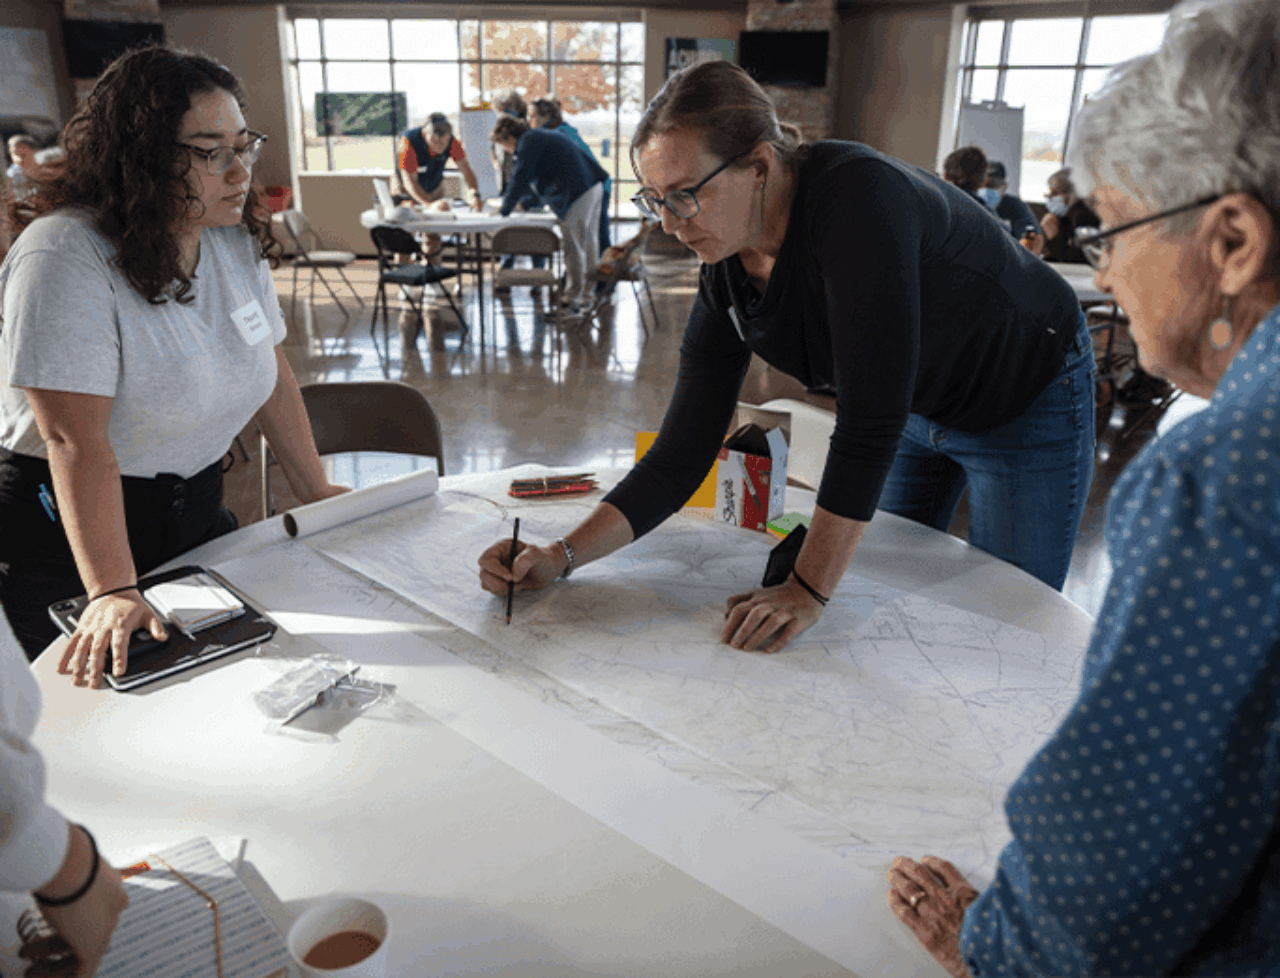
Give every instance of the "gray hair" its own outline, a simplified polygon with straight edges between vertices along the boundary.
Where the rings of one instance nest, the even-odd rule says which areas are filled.
[[[1100,94],[1082,108],[1067,159],[1078,191],[1086,196],[1096,183],[1112,186],[1155,209],[1171,207],[1219,192],[1246,192],[1257,198],[1273,215],[1280,215],[1280,89],[1276,89],[1280,57],[1280,5],[1274,0],[1194,0],[1174,8],[1162,44],[1156,52],[1119,65],[1109,75]],[[1194,225],[1199,212],[1170,220],[1170,230],[1183,231]]]

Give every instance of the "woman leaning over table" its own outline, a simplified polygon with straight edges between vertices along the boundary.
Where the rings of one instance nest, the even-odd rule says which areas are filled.
[[[895,861],[889,905],[952,975],[1280,975],[1280,419],[1280,108],[1274,72],[1280,61],[1280,6],[1273,0],[1251,0],[1175,10],[1159,51],[1119,67],[1082,112],[1071,152],[1076,174],[1087,174],[1103,230],[1081,240],[1099,286],[1127,311],[1143,368],[1212,403],[1150,445],[1127,467],[1113,490],[1107,537],[1114,573],[1086,658],[1080,696],[1072,711],[1011,787],[1004,804],[1014,839],[1001,853],[993,883],[980,896],[943,860]]]
[[[232,73],[206,57],[157,47],[131,52],[110,65],[63,136],[69,156],[65,173],[36,200],[43,213],[20,234],[0,271],[0,522],[0,600],[29,658],[57,636],[46,609],[50,603],[86,592],[93,598],[64,654],[60,670],[97,686],[110,654],[117,674],[125,669],[129,636],[140,626],[163,638],[164,628],[134,586],[139,574],[237,526],[235,518],[222,504],[222,460],[236,434],[252,419],[261,427],[300,498],[309,501],[342,492],[324,478],[295,379],[279,347],[286,331],[265,257],[273,241],[249,180],[264,137],[245,128],[242,90]]]
[[[782,585],[734,596],[721,638],[737,648],[776,650],[816,621],[878,506],[944,530],[966,485],[970,492],[971,542],[1058,588],[1062,585],[1090,484],[1093,449],[1093,356],[1079,304],[1065,281],[1014,241],[978,200],[931,174],[856,143],[828,141],[803,146],[792,129],[780,126],[767,95],[736,65],[714,61],[675,74],[647,107],[632,145],[644,185],[636,204],[696,252],[703,263],[699,290],[685,334],[674,396],[653,448],[586,521],[550,547],[527,546],[514,563],[519,589],[540,588],[577,565],[608,554],[661,523],[691,497],[716,458],[753,352],[810,386],[835,385],[838,413],[813,521],[792,576]],[[481,556],[481,586],[500,595],[511,576],[500,544]]]

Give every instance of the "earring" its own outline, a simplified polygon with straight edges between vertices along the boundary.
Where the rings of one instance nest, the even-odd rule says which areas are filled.
[[[1210,324],[1207,333],[1209,345],[1215,350],[1220,351],[1228,349],[1232,344],[1234,337],[1234,329],[1231,320],[1231,300],[1229,296],[1225,300],[1222,314]]]

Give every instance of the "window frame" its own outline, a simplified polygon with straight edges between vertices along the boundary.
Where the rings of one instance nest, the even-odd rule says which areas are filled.
[[[395,87],[396,65],[457,65],[458,78],[458,116],[464,107],[465,73],[471,67],[478,68],[481,94],[486,92],[486,68],[490,65],[539,65],[546,74],[549,90],[555,92],[556,67],[599,66],[612,74],[614,87],[612,167],[608,167],[613,184],[612,218],[620,218],[622,176],[621,172],[622,86],[624,69],[639,68],[643,92],[645,64],[643,49],[638,60],[624,59],[623,24],[644,23],[638,12],[619,10],[604,11],[584,9],[582,16],[574,19],[533,16],[485,16],[483,10],[451,16],[433,16],[434,11],[422,11],[418,18],[408,12],[336,10],[287,8],[288,51],[287,62],[297,104],[298,159],[294,161],[298,172],[307,171],[306,113],[299,69],[302,64],[319,65],[323,94],[330,94],[329,65],[334,62],[349,64],[386,64]],[[451,20],[457,39],[457,60],[396,57],[392,25],[395,20]],[[385,22],[389,52],[386,58],[329,58],[325,49],[324,22],[354,19]],[[485,22],[522,23],[541,23],[548,38],[544,56],[530,59],[492,58],[485,57]],[[581,23],[610,25],[614,31],[612,59],[559,59],[554,56],[556,25]],[[315,20],[319,26],[318,58],[300,56],[295,24],[301,20]],[[343,172],[334,165],[334,136],[317,132],[325,147],[326,172]],[[468,55],[463,40],[463,23],[476,24],[475,56]],[[410,119],[394,120],[398,132],[408,127]],[[395,167],[394,157],[389,166]]]
[[[1073,71],[1072,91],[1063,138],[1062,154],[1065,161],[1083,99],[1082,93],[1086,71],[1112,68],[1116,63],[1091,63],[1086,60],[1093,23],[1113,17],[1168,14],[1174,5],[1173,0],[1119,0],[1108,5],[1106,13],[1100,13],[1091,4],[1077,3],[1008,4],[970,7],[965,23],[961,50],[953,142],[953,148],[959,148],[960,135],[958,122],[961,108],[971,100],[975,71],[995,69],[997,73],[994,103],[1003,105],[1008,72]],[[1009,65],[1009,57],[1014,22],[1021,20],[1043,20],[1047,19],[1082,19],[1082,27],[1074,62],[1054,65]],[[982,23],[1004,22],[998,64],[976,63],[978,35]]]

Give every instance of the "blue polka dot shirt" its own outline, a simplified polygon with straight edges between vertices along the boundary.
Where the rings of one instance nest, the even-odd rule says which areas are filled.
[[[1280,975],[1280,538],[1280,306],[1258,326],[1221,381],[1208,407],[1151,444],[1125,470],[1112,493],[1106,538],[1114,573],[1086,658],[1080,696],[1068,716],[1011,787],[1004,806],[1014,838],[1001,853],[995,879],[965,914],[960,947],[973,976],[1112,975]]]

